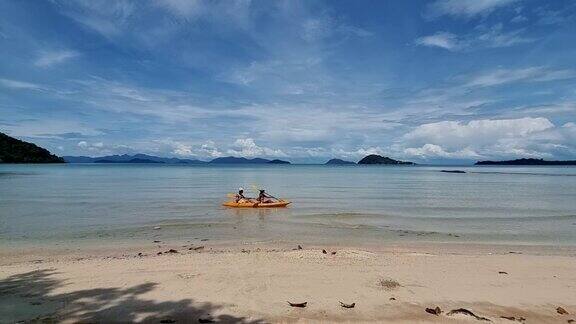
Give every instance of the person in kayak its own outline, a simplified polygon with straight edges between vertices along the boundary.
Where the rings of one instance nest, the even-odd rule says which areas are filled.
[[[257,199],[258,203],[270,203],[274,202],[273,197],[269,195],[264,191],[266,190],[261,189],[259,192],[259,196]]]
[[[237,194],[235,196],[235,201],[236,203],[249,202],[250,200],[250,199],[244,196],[244,190],[243,188],[239,188],[239,190]]]

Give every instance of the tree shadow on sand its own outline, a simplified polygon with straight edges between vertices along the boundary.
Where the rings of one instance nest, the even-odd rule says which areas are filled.
[[[201,303],[188,299],[173,301],[159,302],[143,298],[142,295],[155,289],[157,283],[147,283],[125,288],[104,288],[81,290],[65,293],[55,293],[57,289],[65,286],[64,282],[53,277],[58,273],[53,270],[40,270],[13,275],[0,280],[0,323],[57,323],[64,320],[77,323],[130,323],[134,322],[153,323],[195,323],[212,321],[218,323],[266,323],[261,319],[256,320],[224,314],[214,315],[222,309],[222,305],[207,302]]]

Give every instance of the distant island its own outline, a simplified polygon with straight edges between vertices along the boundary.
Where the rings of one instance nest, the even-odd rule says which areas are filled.
[[[98,157],[74,156],[63,156],[64,160],[69,163],[147,163],[180,164],[203,164],[207,162],[191,159],[167,158],[154,156],[143,154],[138,154],[132,155],[124,154],[122,155],[114,155]]]
[[[269,164],[292,164],[288,161],[281,160],[277,159],[272,160],[267,162]]]
[[[19,140],[0,132],[0,163],[66,163],[62,158],[50,153],[49,151],[34,144]]]
[[[365,157],[358,162],[358,164],[367,165],[415,165],[415,163],[411,162],[400,161],[374,154],[372,154]]]
[[[327,165],[354,165],[357,163],[340,159],[334,158],[335,159],[331,159],[324,164]]]
[[[544,165],[548,166],[553,165],[576,165],[576,160],[558,161],[548,161],[543,159],[525,158],[520,159],[500,161],[479,161],[474,164],[477,165]]]
[[[275,160],[271,160],[260,158],[256,158],[250,159],[242,157],[237,157],[229,156],[227,157],[222,157],[213,159],[208,163],[213,164],[290,164],[290,162],[276,159]]]
[[[242,157],[222,157],[216,158],[208,162],[194,159],[167,158],[154,156],[143,154],[138,154],[132,155],[124,154],[122,155],[114,155],[98,157],[76,156],[63,156],[64,160],[69,163],[99,163],[103,164],[112,163],[143,164],[149,163],[152,164],[192,164],[196,165],[201,164],[291,164],[290,162],[277,159],[272,160],[260,158],[256,158],[250,159]]]

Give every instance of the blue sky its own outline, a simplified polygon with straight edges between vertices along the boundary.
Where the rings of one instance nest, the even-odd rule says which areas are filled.
[[[45,146],[58,155],[96,155],[138,153],[204,159],[230,155],[284,158],[298,162],[321,162],[333,157],[356,160],[370,152],[423,163],[456,163],[485,159],[533,157],[576,160],[576,1],[496,0],[378,1],[205,1],[183,0],[136,1],[59,1],[0,1],[0,131]]]

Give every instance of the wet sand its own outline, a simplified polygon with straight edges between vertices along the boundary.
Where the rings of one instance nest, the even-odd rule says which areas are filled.
[[[153,243],[143,247],[138,246],[85,250],[60,250],[40,249],[0,251],[0,323],[34,319],[67,323],[84,322],[101,322],[197,323],[209,321],[235,323],[381,322],[396,323],[463,323],[484,322],[467,315],[446,315],[452,309],[465,308],[496,323],[519,323],[518,318],[525,318],[525,323],[566,323],[576,317],[576,249],[547,247],[435,244],[392,245],[375,247],[309,246],[264,245],[224,246],[206,240],[187,244]],[[439,316],[428,313],[424,309],[437,307],[443,311]],[[305,309],[288,306],[288,301],[295,303],[307,302]],[[354,308],[343,308],[340,303],[356,303]],[[561,307],[570,314],[559,314],[556,307]],[[515,317],[514,321],[502,317]]]

